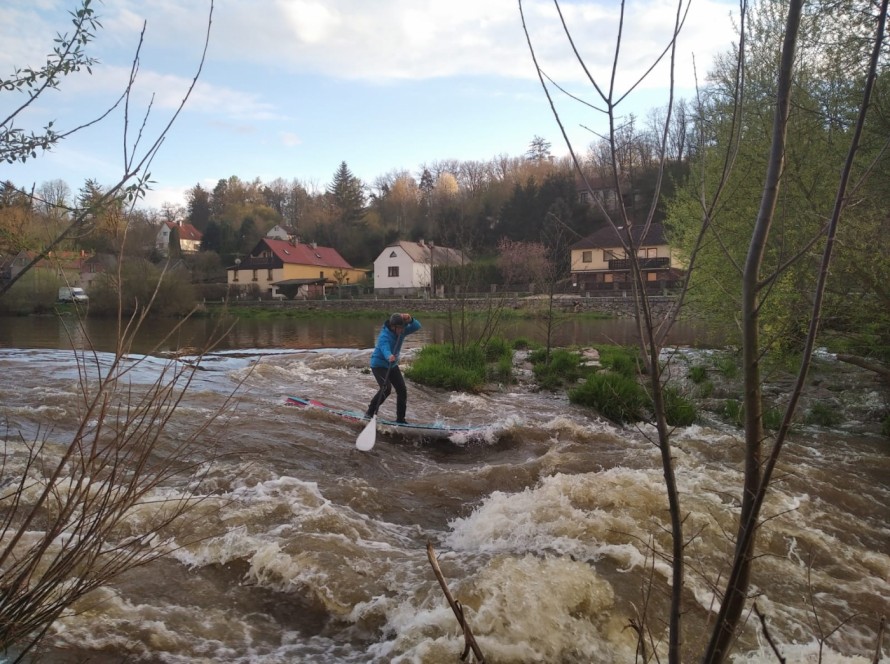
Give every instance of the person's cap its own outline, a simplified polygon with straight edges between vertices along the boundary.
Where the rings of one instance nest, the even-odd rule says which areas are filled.
[[[404,327],[405,323],[401,313],[393,313],[389,320],[390,327],[400,326]]]

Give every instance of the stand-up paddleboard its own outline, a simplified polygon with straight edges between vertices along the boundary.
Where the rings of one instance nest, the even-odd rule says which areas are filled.
[[[484,426],[454,426],[442,423],[413,423],[401,424],[397,422],[377,417],[376,425],[379,430],[385,433],[394,433],[410,437],[434,439],[447,439],[452,437],[467,438],[481,437],[489,428]],[[362,412],[352,411],[331,407],[317,400],[298,396],[289,396],[286,401],[287,405],[317,408],[346,420],[364,425],[368,423]]]

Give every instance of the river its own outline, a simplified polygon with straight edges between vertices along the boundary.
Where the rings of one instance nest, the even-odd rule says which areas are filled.
[[[135,353],[174,352],[186,348],[204,348],[210,339],[221,337],[215,347],[218,351],[255,348],[298,349],[333,347],[363,348],[372,346],[381,322],[366,316],[352,318],[321,315],[317,318],[242,319],[224,325],[211,318],[194,318],[183,322],[166,319],[150,319],[144,322],[131,348]],[[0,317],[0,347],[43,348],[81,348],[88,342],[97,350],[112,351],[117,347],[118,324],[115,320],[91,318],[80,321],[72,316],[48,316]],[[553,328],[552,341],[554,345],[583,345],[596,343],[633,344],[636,338],[633,321],[625,319],[596,319],[569,316],[560,320]],[[670,341],[682,345],[715,345],[721,338],[700,324],[682,322],[675,327]],[[511,339],[523,337],[537,341],[544,341],[545,329],[541,322],[522,318],[508,318],[501,323],[500,333]],[[410,340],[415,344],[442,343],[452,338],[449,323],[444,317],[425,320],[424,328]],[[222,325],[227,333],[220,336]]]
[[[656,638],[662,640],[667,568],[649,547],[665,548],[666,505],[660,461],[649,427],[619,428],[568,402],[563,394],[538,393],[519,385],[502,385],[482,395],[445,392],[409,383],[408,419],[486,426],[488,435],[469,441],[425,443],[380,432],[372,452],[354,449],[360,426],[323,413],[284,405],[287,395],[308,395],[338,408],[363,409],[377,388],[366,368],[378,321],[323,318],[309,321],[239,322],[198,366],[192,383],[160,441],[168,451],[194,433],[202,447],[190,451],[196,462],[209,455],[199,492],[203,497],[188,522],[166,533],[171,553],[88,596],[51,628],[43,662],[286,663],[388,662],[434,664],[459,661],[464,639],[426,558],[430,542],[488,662],[623,663],[635,661],[635,638],[629,624],[647,600]],[[879,617],[890,609],[890,454],[886,439],[841,427],[798,429],[787,446],[761,530],[753,587],[772,636],[788,662],[825,662],[866,663],[874,657]],[[26,318],[0,320],[0,400],[9,465],[37,437],[64,443],[80,423],[81,389],[109,360],[115,337],[109,322]],[[675,459],[689,543],[684,646],[691,662],[701,650],[712,603],[711,583],[724,574],[742,475],[740,431],[705,417],[701,423],[676,431]],[[207,339],[210,322],[197,320],[162,343],[171,323],[152,323],[128,356],[126,396],[136,400],[170,366],[191,370],[189,351]],[[560,343],[627,343],[633,330],[625,323],[590,322],[561,329]],[[753,615],[735,651],[739,662],[776,662]],[[422,346],[448,333],[434,320],[407,340],[404,363]],[[157,490],[158,506],[183,487],[173,481]],[[539,340],[540,327],[520,327],[509,334]],[[237,395],[214,423],[213,414],[234,390]],[[673,342],[695,345],[695,330],[690,330]],[[381,416],[393,416],[393,398],[382,405]]]

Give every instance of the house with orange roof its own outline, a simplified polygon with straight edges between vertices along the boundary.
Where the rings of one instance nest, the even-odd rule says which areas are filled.
[[[170,237],[174,228],[178,228],[179,235],[180,251],[184,253],[197,253],[200,249],[203,236],[201,232],[192,225],[188,223],[180,221],[165,221],[161,225],[155,241],[156,247],[161,254],[165,255],[169,252]]]
[[[354,268],[334,248],[318,246],[314,243],[302,243],[294,240],[284,240],[265,237],[260,240],[247,257],[236,260],[236,264],[227,268],[227,282],[231,288],[244,290],[255,286],[260,293],[275,297],[296,298],[324,298],[328,286],[357,284],[367,279],[367,270]]]

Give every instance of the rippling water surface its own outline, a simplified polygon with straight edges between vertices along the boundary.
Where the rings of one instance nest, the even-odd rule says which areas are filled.
[[[366,371],[375,324],[359,338],[346,334],[323,345],[226,348],[204,359],[167,434],[168,446],[208,420],[224,398],[238,386],[237,398],[203,440],[217,454],[202,490],[205,497],[187,528],[170,534],[189,545],[93,594],[53,629],[51,661],[123,662],[458,662],[464,641],[427,560],[426,545],[432,543],[452,592],[462,604],[481,648],[491,662],[633,662],[636,642],[628,624],[643,604],[647,578],[653,578],[650,612],[662,616],[668,567],[651,549],[668,547],[666,507],[659,456],[646,429],[619,429],[553,395],[508,386],[484,395],[456,394],[409,384],[409,420],[485,425],[490,434],[481,440],[427,443],[380,434],[371,453],[354,449],[359,426],[321,412],[284,405],[288,394],[308,395],[339,408],[362,410],[377,388]],[[815,624],[828,635],[822,662],[867,662],[874,652],[879,614],[888,614],[890,558],[888,519],[890,463],[886,439],[807,429],[794,435],[781,466],[781,480],[768,502],[754,581],[758,604],[789,662],[816,661]],[[676,460],[690,545],[685,645],[692,654],[700,649],[712,599],[710,582],[724,574],[741,478],[742,444],[739,434],[713,423],[677,431]],[[0,332],[0,401],[10,456],[21,442],[42,434],[64,443],[77,423],[79,367],[71,350],[7,343]],[[190,360],[133,355],[129,382],[134,393],[150,384],[167,363]],[[737,651],[748,661],[773,662],[753,618]],[[102,350],[85,364],[99,367],[109,358]],[[425,340],[411,337],[406,362]],[[380,409],[383,416],[394,415],[393,399]]]

